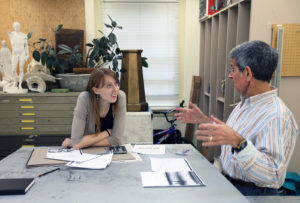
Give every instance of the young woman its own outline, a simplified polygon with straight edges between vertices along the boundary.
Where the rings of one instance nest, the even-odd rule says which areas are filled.
[[[75,108],[72,126],[71,139],[67,138],[63,141],[62,146],[65,147],[74,147],[76,150],[90,146],[109,146],[120,145],[124,131],[125,126],[126,108],[126,96],[124,92],[119,89],[119,82],[115,73],[111,70],[107,68],[95,69],[90,76],[88,84],[85,91],[79,94],[76,107]]]

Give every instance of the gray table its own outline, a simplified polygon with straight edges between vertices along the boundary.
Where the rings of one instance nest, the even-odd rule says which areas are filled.
[[[62,166],[60,170],[39,178],[35,178],[35,183],[31,189],[25,195],[7,196],[0,196],[0,202],[10,203],[25,202],[105,202],[113,203],[116,202],[129,203],[166,202],[170,203],[203,202],[207,203],[211,202],[215,203],[220,202],[224,203],[229,202],[231,203],[236,202],[248,202],[248,200],[237,190],[196,150],[189,145],[166,145],[166,155],[141,155],[143,162],[125,163],[112,163],[109,167],[104,170],[93,170],[75,169]],[[175,152],[186,149],[193,149],[187,158],[192,167],[198,174],[201,179],[206,183],[206,187],[154,188],[143,188],[140,176],[140,171],[151,171],[150,157],[179,157]],[[46,166],[42,167],[26,168],[25,165],[30,155],[32,148],[22,148],[0,161],[0,178],[8,178],[37,177],[39,174],[55,168],[54,166]]]

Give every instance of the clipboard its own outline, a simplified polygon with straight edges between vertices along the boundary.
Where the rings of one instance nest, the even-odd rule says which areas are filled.
[[[48,149],[49,148],[34,148],[32,151],[30,156],[26,164],[26,167],[32,167],[41,166],[54,165],[65,164],[68,162],[64,161],[48,159],[46,157]]]

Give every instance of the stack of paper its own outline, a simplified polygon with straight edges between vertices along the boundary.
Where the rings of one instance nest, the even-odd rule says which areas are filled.
[[[62,149],[48,149],[47,156],[45,156],[49,159],[51,159],[69,161],[65,166],[82,168],[95,169],[101,169],[105,168],[110,164],[112,159],[113,153],[109,152],[105,154],[99,155],[93,154],[83,153],[79,150],[67,149],[60,150]]]
[[[163,145],[135,145],[133,149],[133,153],[134,152],[142,154],[148,154],[153,155],[157,154],[158,155],[165,154],[165,146]]]
[[[165,159],[152,158],[151,161],[152,172],[141,172],[141,175],[143,187],[180,187],[201,186],[206,186],[203,182],[198,176],[192,169],[186,159],[181,158]]]

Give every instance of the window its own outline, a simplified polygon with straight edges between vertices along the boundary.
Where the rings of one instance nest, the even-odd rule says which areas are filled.
[[[148,59],[149,68],[143,68],[143,72],[146,97],[148,104],[153,107],[157,107],[178,106],[178,86],[179,82],[178,75],[178,59],[179,55],[178,50],[178,1],[163,0],[139,1],[135,0],[127,1],[106,0],[108,1],[101,1],[103,21],[106,22],[110,22],[108,15],[120,25],[124,28],[121,30],[115,30],[119,45],[121,49],[143,49],[142,56],[147,57]]]

